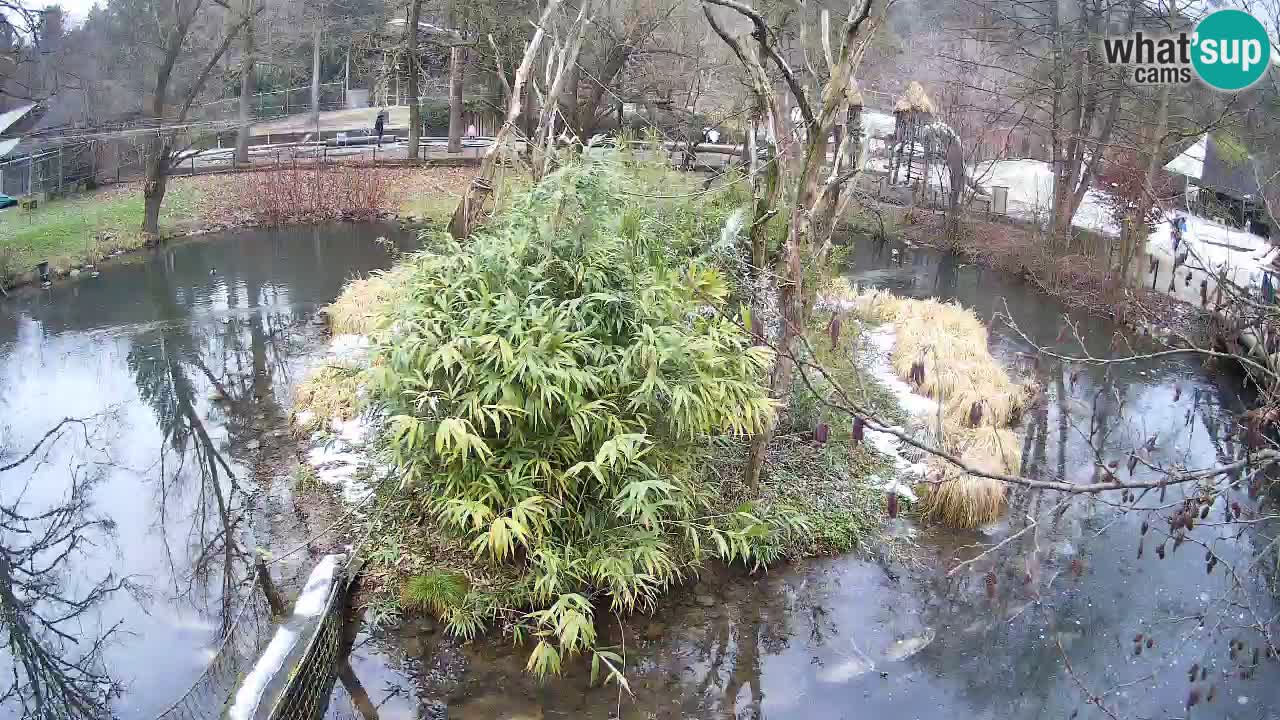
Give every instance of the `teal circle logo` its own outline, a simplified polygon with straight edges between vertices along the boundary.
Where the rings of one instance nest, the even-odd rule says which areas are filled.
[[[1267,33],[1261,22],[1248,13],[1239,10],[1227,9],[1211,13],[1198,24],[1193,42],[1192,63],[1199,77],[1212,88],[1227,91],[1242,90],[1250,86],[1264,74],[1271,59],[1271,47]]]

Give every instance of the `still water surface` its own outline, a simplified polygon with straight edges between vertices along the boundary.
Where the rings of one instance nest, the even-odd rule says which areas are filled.
[[[1155,537],[1165,537],[1162,514],[1117,512],[1118,494],[1060,504],[1062,497],[1035,491],[1015,493],[1005,522],[976,533],[914,528],[916,565],[885,565],[851,555],[774,568],[759,578],[724,570],[709,572],[655,615],[612,624],[612,642],[625,645],[633,698],[613,687],[591,689],[586,663],[542,684],[523,673],[526,654],[490,641],[461,647],[429,622],[362,634],[350,662],[363,687],[356,704],[340,690],[330,717],[366,717],[375,706],[381,718],[456,718],[1072,718],[1107,718],[1107,713],[1084,700],[1098,694],[1106,710],[1124,718],[1183,718],[1192,689],[1200,694],[1192,717],[1262,719],[1280,714],[1280,665],[1267,660],[1242,679],[1261,637],[1248,626],[1273,622],[1278,607],[1261,587],[1266,575],[1247,560],[1277,534],[1270,523],[1224,524],[1227,501],[1256,508],[1243,489],[1218,502],[1183,547],[1160,561],[1154,552]],[[1129,452],[1155,433],[1155,463],[1203,467],[1238,457],[1235,422],[1249,396],[1231,371],[1208,372],[1192,359],[1176,358],[1102,370],[1043,362],[1031,372],[1045,389],[1045,398],[1023,421],[1025,474],[1080,483],[1095,480],[1095,455],[1124,467]],[[987,319],[1007,305],[1019,325],[1040,343],[1079,353],[1066,342],[1057,343],[1064,308],[1021,283],[927,251],[899,246],[901,265],[888,248],[863,241],[853,251],[850,279],[914,296],[955,299]],[[1110,356],[1114,324],[1075,315],[1094,355]],[[1031,348],[1005,327],[994,326],[991,349],[1010,368]],[[945,570],[1031,525],[1029,530],[952,578]],[[1141,560],[1137,557],[1140,525],[1146,517],[1153,527]],[[1205,570],[1205,545],[1225,559],[1210,576]],[[1236,590],[1223,567],[1236,566],[1243,588]],[[1193,663],[1205,670],[1205,680],[1187,681]],[[1232,659],[1229,642],[1237,639],[1247,646]],[[1183,490],[1170,490],[1166,504],[1181,500]],[[1153,495],[1140,501],[1148,509],[1161,504]],[[1276,562],[1273,548],[1262,566]]]
[[[286,485],[287,424],[290,389],[323,339],[313,320],[316,309],[332,301],[346,280],[392,262],[377,236],[403,239],[395,228],[372,225],[235,232],[172,244],[154,253],[125,256],[100,268],[101,276],[62,280],[49,290],[26,289],[0,302],[0,468],[24,454],[64,418],[81,419],[49,437],[30,460],[0,476],[0,564],[0,697],[10,692],[13,663],[39,667],[40,684],[19,688],[33,717],[52,717],[47,707],[89,706],[113,686],[110,712],[122,718],[152,718],[187,688],[213,656],[214,646],[252,586],[244,582],[254,546],[272,547],[286,509],[270,497]],[[16,696],[0,701],[0,717],[22,717],[22,705]],[[44,713],[33,707],[38,693],[47,706]]]
[[[541,684],[524,674],[525,654],[487,640],[462,647],[424,620],[389,630],[362,629],[328,714],[332,717],[595,718],[991,717],[1036,718],[1107,717],[1082,701],[1086,689],[1120,717],[1181,718],[1192,687],[1202,694],[1193,717],[1260,718],[1280,710],[1277,665],[1271,661],[1240,678],[1260,637],[1248,625],[1271,622],[1277,608],[1260,586],[1267,574],[1245,563],[1276,534],[1269,523],[1222,525],[1223,500],[1192,536],[1241,570],[1237,591],[1222,568],[1207,576],[1202,545],[1190,543],[1163,560],[1136,556],[1142,515],[1118,513],[1108,497],[1062,505],[1058,496],[1020,491],[1002,525],[969,534],[896,526],[914,539],[916,564],[880,564],[852,555],[776,568],[757,578],[722,570],[708,572],[654,616],[633,618],[609,630],[625,651],[633,695],[589,685],[585,666]],[[155,254],[128,257],[94,277],[21,293],[0,304],[0,465],[12,462],[65,417],[86,419],[63,427],[30,460],[0,476],[0,600],[17,611],[4,613],[2,668],[40,653],[69,659],[55,674],[86,698],[108,680],[118,689],[109,709],[122,718],[151,718],[192,682],[245,592],[246,563],[254,546],[274,546],[294,523],[308,536],[307,510],[288,501],[286,422],[291,388],[322,345],[313,312],[334,298],[345,279],[391,262],[374,237],[395,234],[379,226],[237,232],[173,245]],[[1155,461],[1201,467],[1237,457],[1234,422],[1249,400],[1237,377],[1182,357],[1104,371],[1043,363],[1033,371],[1046,397],[1023,421],[1025,473],[1080,482],[1093,479],[1094,455],[1123,464],[1131,449],[1156,433]],[[887,249],[863,241],[853,253],[851,279],[912,295],[954,298],[987,318],[1006,303],[1023,330],[1050,346],[1060,332],[1063,309],[1021,283],[923,251],[901,248],[901,265]],[[1011,367],[1028,347],[1006,328],[992,327],[992,350]],[[1108,355],[1115,326],[1080,317],[1093,354]],[[1033,523],[1034,527],[952,578],[945,569]],[[81,673],[75,661],[101,640],[101,662]],[[1192,662],[1209,670],[1204,681],[1187,683]],[[1228,643],[1237,638],[1250,647],[1232,660]],[[10,697],[0,715],[22,716]],[[1226,499],[1254,507],[1243,491]]]

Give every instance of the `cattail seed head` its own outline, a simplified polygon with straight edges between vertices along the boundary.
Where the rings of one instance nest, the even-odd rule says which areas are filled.
[[[968,419],[970,427],[977,427],[981,422],[984,414],[983,403],[982,401],[976,401],[971,406]]]
[[[813,435],[815,443],[821,446],[826,444],[828,440],[830,428],[828,424],[824,423],[819,423],[814,430],[814,434]]]

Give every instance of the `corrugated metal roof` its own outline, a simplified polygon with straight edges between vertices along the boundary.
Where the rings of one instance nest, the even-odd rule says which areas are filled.
[[[1195,143],[1165,165],[1165,169],[1170,172],[1183,175],[1200,180],[1203,174],[1208,134],[1206,133]]]
[[[0,158],[7,157],[10,152],[20,143],[21,138],[11,138],[13,139],[0,140]]]
[[[34,102],[11,110],[0,115],[0,134],[4,133],[15,123],[37,106]]]

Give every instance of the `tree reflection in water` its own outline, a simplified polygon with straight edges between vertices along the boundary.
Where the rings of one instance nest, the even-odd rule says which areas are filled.
[[[109,571],[92,582],[70,575],[69,564],[85,556],[85,550],[113,534],[113,521],[92,515],[90,499],[96,482],[102,478],[101,462],[74,461],[68,466],[69,488],[60,503],[36,507],[24,500],[32,476],[58,443],[77,441],[91,448],[100,418],[63,420],[27,451],[0,448],[0,484],[10,496],[0,503],[0,647],[0,705],[20,710],[23,717],[85,719],[109,716],[107,704],[119,689],[103,665],[103,650],[121,627],[118,621],[91,637],[85,637],[86,620],[103,600],[117,592],[141,593],[137,585]]]

